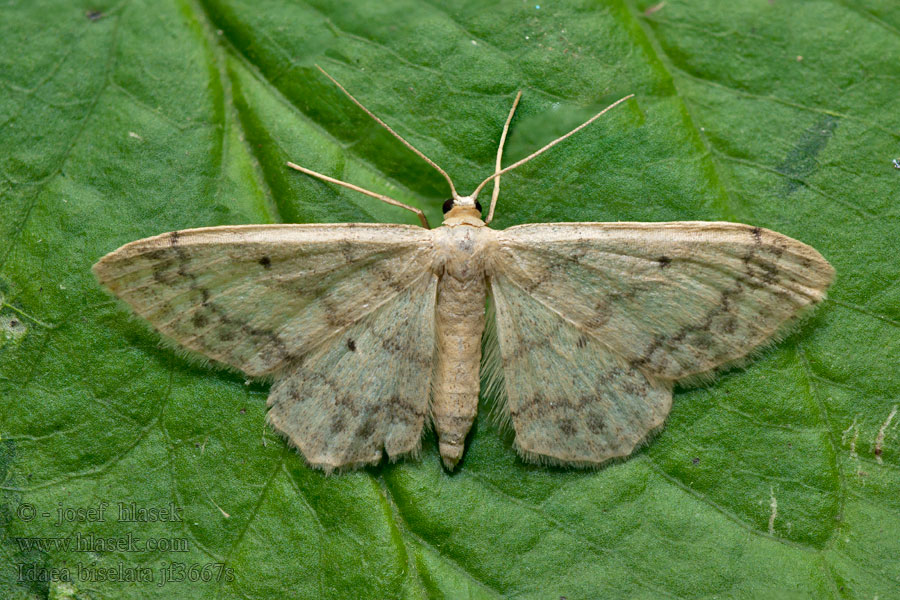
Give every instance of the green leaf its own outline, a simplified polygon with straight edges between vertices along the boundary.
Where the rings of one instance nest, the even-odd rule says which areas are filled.
[[[900,14],[890,0],[740,1],[475,2],[182,0],[73,2],[8,3],[0,13],[0,595],[4,598],[387,598],[466,597],[889,598],[900,590],[900,380],[896,375],[900,327],[898,170]],[[749,365],[698,388],[679,390],[666,429],[632,458],[591,472],[527,466],[517,458],[508,435],[480,417],[457,473],[443,472],[430,436],[419,459],[333,477],[312,470],[263,424],[268,385],[187,361],[98,288],[88,269],[100,256],[129,241],[178,228],[261,222],[415,221],[414,215],[285,169],[286,159],[381,192],[424,209],[434,224],[448,192],[441,177],[353,105],[313,67],[320,63],[395,129],[447,170],[464,193],[491,172],[500,130],[516,90],[525,91],[504,159],[508,165],[628,92],[637,98],[504,179],[496,227],[543,221],[728,219],[769,227],[815,246],[837,267],[837,284],[813,319]],[[141,509],[169,509],[168,520],[119,521],[118,502]]]

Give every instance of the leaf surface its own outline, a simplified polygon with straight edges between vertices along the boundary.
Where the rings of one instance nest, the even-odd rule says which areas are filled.
[[[889,598],[900,590],[900,429],[897,357],[900,353],[900,276],[895,247],[900,230],[897,159],[900,16],[893,2],[645,2],[480,3],[200,0],[117,3],[40,2],[6,6],[0,23],[0,443],[0,594],[5,598],[171,598],[370,597]],[[768,227],[813,245],[837,268],[837,282],[814,318],[751,363],[700,387],[679,390],[666,429],[632,458],[591,472],[526,466],[482,410],[458,472],[445,474],[430,436],[420,459],[328,478],[315,471],[263,425],[268,386],[185,360],[99,289],[89,271],[96,259],[126,242],[175,229],[238,223],[375,221],[416,223],[414,215],[285,169],[287,159],[422,208],[436,224],[447,192],[442,178],[353,105],[313,67],[321,64],[378,115],[450,173],[464,194],[491,172],[498,137],[516,90],[525,91],[503,161],[509,165],[629,92],[637,98],[504,179],[495,226],[551,221],[658,220],[732,220]],[[93,534],[94,538],[157,540],[165,549],[55,546]],[[175,509],[178,519],[132,522],[119,520],[118,504]],[[112,581],[141,570],[148,569],[153,582]],[[108,505],[103,522],[76,511]],[[66,568],[71,581],[52,580],[51,570]]]

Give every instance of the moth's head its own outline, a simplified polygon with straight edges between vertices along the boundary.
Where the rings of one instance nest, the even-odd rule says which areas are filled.
[[[482,226],[485,224],[481,217],[482,211],[482,205],[472,196],[456,196],[445,201],[442,208],[444,215],[443,225],[449,225],[466,224],[478,226]]]

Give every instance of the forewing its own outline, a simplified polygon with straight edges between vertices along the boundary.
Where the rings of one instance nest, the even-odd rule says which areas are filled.
[[[352,467],[379,462],[383,450],[392,458],[418,451],[430,392],[434,351],[435,304],[437,277],[429,271],[395,297],[305,357],[273,386],[268,402],[270,409],[266,417],[271,425],[300,450],[311,465],[330,471],[335,468]]]
[[[653,377],[670,381],[701,374],[739,359],[770,338],[806,308],[822,300],[833,277],[833,268],[812,248],[796,240],[765,229],[738,224],[713,222],[677,222],[669,223],[571,223],[522,225],[498,232],[499,246],[492,255],[489,272],[502,274],[509,286],[515,287],[607,349],[616,359]]]
[[[316,348],[336,332],[346,330],[409,289],[429,271],[433,257],[431,232],[411,225],[339,224],[335,225],[277,225],[217,227],[177,231],[133,242],[105,256],[93,268],[99,280],[158,330],[188,348],[254,376],[276,374]]]
[[[611,458],[626,456],[653,430],[662,424],[671,407],[671,388],[668,382],[649,378],[639,369],[629,364],[517,286],[502,273],[497,273],[491,281],[506,400],[505,408],[516,432],[515,445],[526,460],[578,466],[598,465]]]

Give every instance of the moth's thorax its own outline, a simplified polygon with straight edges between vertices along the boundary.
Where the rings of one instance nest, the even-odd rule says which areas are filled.
[[[485,257],[493,250],[497,243],[495,231],[485,226],[481,226],[455,225],[443,226],[434,230],[434,244],[436,256],[435,263],[435,272],[440,276],[448,275],[456,279],[484,278]]]
[[[481,218],[481,212],[474,203],[470,204],[460,204],[456,203],[446,214],[443,223],[444,226],[448,226],[465,225],[477,227],[484,227],[485,223]]]

